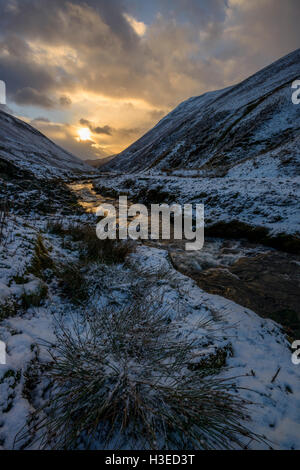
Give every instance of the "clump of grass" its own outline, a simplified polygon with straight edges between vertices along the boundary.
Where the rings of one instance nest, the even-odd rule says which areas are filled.
[[[7,201],[6,200],[4,201],[0,201],[0,243],[4,241],[5,237],[5,227],[6,227],[9,214],[9,205]]]
[[[17,301],[13,298],[8,298],[4,303],[0,303],[0,321],[7,318],[16,316],[18,312],[18,308],[19,308]]]
[[[48,231],[55,234],[70,238],[74,242],[79,243],[80,258],[86,262],[91,262],[98,261],[109,264],[123,263],[128,255],[133,249],[133,245],[130,241],[114,240],[101,240],[97,237],[95,227],[85,224],[70,224],[65,226],[62,221],[58,220],[48,224]]]
[[[33,306],[34,307],[39,307],[42,303],[42,301],[46,298],[48,293],[48,289],[47,285],[41,282],[40,282],[37,288],[34,292],[26,293],[28,292],[24,291],[21,297],[22,307],[26,309]]]
[[[126,257],[133,249],[132,243],[128,241],[114,240],[107,239],[105,240],[101,240],[97,237],[95,228],[88,225],[79,225],[72,228],[70,235],[74,241],[80,242],[80,254],[81,258],[89,262],[98,261],[109,264],[123,263],[125,261]]]
[[[47,223],[46,229],[48,233],[62,236],[66,234],[66,230],[62,219],[57,219],[55,220],[49,220]]]
[[[63,449],[76,449],[80,445],[86,448],[93,442],[102,448],[197,450],[202,449],[226,449],[243,447],[245,440],[261,439],[246,428],[244,422],[248,416],[247,409],[248,403],[238,396],[234,381],[221,379],[211,373],[208,368],[190,368],[196,344],[182,336],[178,339],[178,332],[173,323],[168,323],[163,315],[152,309],[148,298],[147,304],[140,304],[120,311],[104,310],[93,312],[82,321],[75,322],[72,329],[60,328],[56,346],[49,345],[49,351],[53,358],[52,368],[45,374],[53,384],[50,399],[46,406],[31,417],[34,424],[29,432],[36,436],[42,448]],[[18,434],[18,441],[28,437],[28,430]]]
[[[64,297],[70,300],[75,304],[79,304],[87,299],[88,295],[88,287],[82,269],[83,269],[81,263],[76,263],[72,264],[61,264],[57,269],[57,274],[59,281],[59,286]]]
[[[54,270],[55,266],[53,261],[50,256],[48,251],[44,244],[43,238],[41,234],[38,234],[36,242],[34,248],[34,253],[30,265],[27,270],[27,272],[39,278],[44,279],[45,271],[49,269],[50,270]]]

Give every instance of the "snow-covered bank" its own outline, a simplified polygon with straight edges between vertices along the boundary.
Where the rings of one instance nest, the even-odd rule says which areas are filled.
[[[216,178],[203,178],[151,176],[145,174],[135,175],[126,174],[122,175],[113,175],[103,174],[98,180],[94,180],[94,186],[100,194],[126,194],[135,202],[143,202],[147,204],[164,202],[168,203],[175,202],[182,204],[189,203],[205,204],[205,224],[207,228],[221,222],[241,221],[252,226],[266,227],[272,235],[282,233],[300,235],[300,214],[299,207],[300,181],[299,177],[290,178],[286,177],[278,178],[267,177],[253,178],[230,177]]]
[[[41,233],[46,247],[55,264],[63,260],[71,264],[76,262],[78,255],[74,245],[60,236],[49,233],[46,222],[38,218],[30,222],[17,216],[9,222],[7,239],[0,249],[1,261],[0,270],[2,306],[14,306],[17,310],[6,310],[6,317],[0,322],[0,339],[7,344],[7,364],[0,366],[0,403],[1,409],[0,432],[0,444],[2,449],[12,449],[16,432],[26,425],[27,416],[46,401],[49,384],[40,373],[39,363],[47,363],[49,356],[41,345],[41,340],[55,342],[55,330],[58,318],[67,326],[71,324],[75,314],[84,315],[90,308],[110,306],[119,308],[135,302],[135,297],[145,290],[159,305],[158,311],[168,312],[168,320],[178,331],[178,340],[184,337],[197,339],[197,351],[194,364],[201,364],[218,359],[221,351],[220,377],[237,377],[236,384],[245,389],[235,392],[254,403],[249,409],[251,420],[248,426],[254,433],[264,435],[275,449],[300,449],[300,367],[292,364],[289,344],[275,322],[262,319],[252,312],[228,300],[205,293],[190,279],[174,270],[170,262],[166,251],[138,245],[136,252],[130,255],[125,264],[107,265],[92,262],[84,273],[88,283],[89,296],[83,308],[62,297],[54,275],[41,279],[23,275],[32,259],[36,237]],[[47,286],[38,302],[39,306],[30,305],[30,301],[22,302],[25,290],[38,288],[40,281]],[[31,447],[30,440],[18,442],[15,447]],[[198,327],[203,319],[212,321],[209,327]],[[92,448],[102,448],[104,444],[100,441],[93,441]],[[267,445],[250,442],[249,448],[261,448]]]

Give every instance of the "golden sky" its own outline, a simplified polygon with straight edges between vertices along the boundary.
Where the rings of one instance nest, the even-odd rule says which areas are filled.
[[[84,159],[99,158],[120,152],[141,136],[179,103],[192,96],[236,83],[299,46],[300,0],[103,0],[0,0],[0,79],[6,80],[9,110],[36,127],[57,143]]]

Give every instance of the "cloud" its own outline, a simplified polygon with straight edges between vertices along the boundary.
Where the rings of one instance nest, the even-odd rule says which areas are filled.
[[[68,96],[64,95],[59,98],[59,102],[62,107],[66,107],[71,106],[72,102],[71,98]]]
[[[17,104],[26,105],[33,105],[44,108],[53,108],[55,105],[53,101],[47,96],[39,91],[29,87],[27,87],[20,90],[18,90],[14,97],[14,99]]]
[[[81,118],[83,119],[80,119],[80,124],[83,126],[87,126],[91,131],[92,132],[99,135],[102,134],[110,136],[112,135],[113,130],[110,126],[106,125],[101,127],[102,126],[96,126],[92,124],[89,120],[85,119]]]
[[[140,21],[136,20],[133,16],[129,15],[127,13],[123,13],[125,18],[139,37],[140,35],[141,37],[145,35],[147,28],[146,24]]]
[[[50,120],[48,118],[44,117],[38,117],[34,119],[31,122],[32,126],[33,125],[40,123],[50,123]]]
[[[93,132],[97,134],[103,134],[111,136],[112,134],[112,128],[109,126],[107,125],[102,127],[98,126],[97,127],[93,129]]]
[[[80,141],[76,139],[78,137],[77,132],[77,127],[66,123],[64,124],[59,124],[51,121],[47,118],[43,117],[38,117],[31,120],[30,124],[35,127],[40,131],[45,134],[59,145],[75,155],[80,156],[83,160],[87,159],[102,158],[111,154],[108,152],[97,143],[93,141]]]
[[[72,94],[80,90],[117,99],[140,99],[156,107],[161,105],[169,109],[181,100],[193,95],[224,86],[243,77],[298,46],[299,36],[298,18],[299,0],[254,0],[247,2],[240,0],[175,0],[153,1],[160,13],[149,26],[129,12],[129,3],[125,1],[59,0],[24,0],[12,3],[13,8],[7,8],[7,1],[0,0],[0,37],[6,56],[1,55],[0,76],[5,75],[10,86],[12,98],[25,88],[30,88],[48,95],[48,108],[53,95],[58,103],[63,106],[71,105],[67,99],[58,97],[67,95],[72,101]],[[40,100],[34,96],[33,104]],[[244,71],[241,75],[241,60]]]
[[[167,111],[161,110],[152,110],[148,113],[149,115],[151,120],[159,122],[167,113]]]
[[[81,116],[86,116],[86,125],[91,128],[96,147],[84,147],[87,152],[96,152],[104,148],[113,153],[128,145],[181,101],[195,95],[236,83],[299,46],[300,32],[298,22],[300,10],[300,0],[153,0],[148,3],[128,0],[0,0],[0,79],[6,80],[9,105],[32,106],[45,109],[44,114],[50,113],[53,121],[56,112],[57,118],[78,124]],[[49,125],[44,130],[62,142],[61,131]],[[74,135],[66,128],[64,142],[74,139]],[[78,143],[73,142],[74,150],[79,151]],[[150,9],[154,14],[144,13]]]

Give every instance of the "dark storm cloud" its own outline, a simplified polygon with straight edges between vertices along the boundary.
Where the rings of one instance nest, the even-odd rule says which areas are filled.
[[[71,106],[72,102],[71,98],[68,96],[64,95],[59,98],[59,102],[62,107],[66,107]]]
[[[0,53],[2,53],[0,57],[0,75],[4,81],[8,84],[8,90],[10,93],[14,93],[20,89],[28,87],[39,89],[40,92],[55,86],[55,79],[49,70],[43,66],[34,62],[34,58],[31,50],[25,40],[11,34],[2,39],[1,38],[1,31],[0,33]]]
[[[14,97],[14,99],[17,104],[24,105],[32,105],[44,108],[52,108],[56,105],[55,104],[48,96],[32,88],[28,87],[17,91]]]
[[[101,135],[113,136],[116,137],[129,138],[132,136],[141,135],[142,131],[144,131],[147,129],[135,128],[120,128],[116,129],[108,125],[100,126],[93,124],[90,120],[82,118],[79,122],[81,126],[85,126],[89,128],[94,134]]]
[[[50,0],[0,0],[0,77],[7,81],[10,95],[29,104],[29,92],[23,100],[24,89],[32,88],[33,105],[40,100],[36,96],[41,93],[49,107],[52,100],[65,107],[68,103],[59,97],[67,91],[71,94],[77,88],[111,97],[142,99],[156,106],[170,107],[193,94],[227,85],[244,77],[282,55],[297,47],[299,43],[299,0],[226,0],[153,0],[156,10],[161,13],[148,28],[146,35],[142,40],[124,13],[130,14],[131,1],[111,0]],[[38,52],[31,47],[32,41],[40,44],[41,49],[49,47],[63,48],[61,64],[55,63],[55,54],[48,59],[46,55],[43,61],[36,60]],[[74,57],[68,53],[68,47],[74,51]],[[7,52],[1,56],[1,49]]]
[[[209,22],[225,21],[227,2],[224,0],[164,0],[163,2],[159,1],[156,2],[163,14],[173,14],[176,19],[179,15],[184,20],[188,21],[193,24],[199,26],[207,24]]]
[[[62,126],[57,128],[51,123],[38,123],[69,149],[87,152],[90,159],[93,152],[102,152],[101,143],[117,142],[117,146],[126,146],[155,123],[174,106],[186,98],[235,83],[294,49],[300,45],[300,30],[299,26],[300,0],[152,0],[147,5],[141,0],[0,0],[0,78],[6,82],[9,101],[23,106],[34,105],[51,111],[51,121],[57,109],[69,119],[73,110],[77,125],[80,115],[97,120],[97,124],[86,119],[85,125],[91,129],[98,144],[74,142],[76,129],[72,131],[65,126],[63,138]],[[125,108],[124,104],[137,100],[136,123],[134,119],[135,113]],[[100,124],[95,111],[90,109],[94,104],[101,119]],[[97,103],[105,98],[103,108]],[[112,112],[108,105],[112,101]]]
[[[102,19],[103,23],[107,25],[110,31],[128,44],[134,40],[135,35],[123,14],[126,11],[124,3],[118,0],[82,0],[24,0],[14,1],[0,0],[0,7],[2,14],[0,18],[0,29],[5,33],[15,32],[18,34],[22,34],[31,39],[41,38],[47,40],[51,40],[53,44],[72,39],[77,38],[78,41],[91,37],[89,29],[86,30],[83,38],[78,36],[78,31],[83,32],[83,27],[87,26],[85,16],[78,14],[78,6],[84,11],[91,11],[96,16]],[[8,8],[9,4],[15,4],[17,8]],[[95,33],[94,27],[91,23],[92,29],[91,33]]]
[[[80,123],[82,126],[86,126],[94,133],[100,135],[102,134],[110,136],[112,135],[113,129],[109,125],[101,126],[96,126],[92,124],[89,120],[81,118]]]
[[[112,128],[108,125],[102,127],[98,126],[93,129],[93,132],[100,135],[101,134],[103,134],[111,136],[112,134]]]

